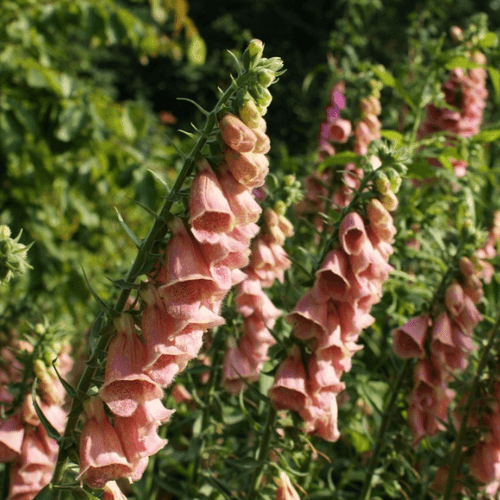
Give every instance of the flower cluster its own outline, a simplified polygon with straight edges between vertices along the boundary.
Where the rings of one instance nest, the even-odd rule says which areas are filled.
[[[179,217],[171,216],[167,224],[172,235],[164,250],[162,259],[148,283],[140,285],[139,294],[142,302],[141,337],[132,313],[123,313],[114,319],[115,334],[109,346],[103,383],[98,395],[84,402],[86,420],[80,438],[80,478],[93,488],[103,488],[108,481],[125,476],[135,481],[142,476],[150,457],[165,446],[166,441],[157,435],[158,426],[169,419],[172,411],[164,408],[161,402],[163,391],[186,366],[189,361],[197,357],[202,346],[204,332],[225,322],[219,314],[223,300],[232,286],[242,282],[248,276],[240,270],[250,264],[250,240],[260,231],[257,222],[262,210],[252,195],[252,190],[263,185],[269,169],[266,154],[270,147],[269,137],[265,134],[266,122],[261,116],[271,99],[245,97],[241,101],[240,117],[225,111],[219,120],[219,130],[224,146],[222,160],[212,168],[207,159],[198,159],[188,199],[189,216],[187,224]],[[253,68],[260,59],[263,46],[255,41],[250,44],[246,65]],[[257,68],[258,75],[265,74],[264,84],[271,84],[270,70]],[[276,71],[282,66],[279,60],[263,60],[262,64],[272,63]],[[111,420],[103,403],[107,405],[112,414]],[[269,92],[261,85],[264,97]]]
[[[458,136],[466,138],[476,135],[479,131],[483,118],[483,112],[486,105],[487,92],[486,85],[486,70],[482,67],[478,67],[464,71],[461,67],[451,70],[449,78],[442,86],[446,103],[451,107],[439,108],[432,104],[427,105],[425,117],[418,131],[418,137],[421,138],[436,132],[446,132],[450,134],[450,144],[453,144],[453,136]],[[467,164],[465,160],[451,160],[455,173],[458,177],[462,177],[466,174]],[[477,65],[484,66],[486,62],[485,56],[480,51],[474,51],[470,57],[471,61]],[[432,163],[438,167],[439,163],[432,159]]]
[[[340,245],[325,256],[316,275],[314,286],[299,300],[292,313],[286,319],[293,327],[293,335],[298,339],[307,343],[310,353],[300,352],[298,345],[293,347],[288,357],[279,367],[269,396],[274,407],[278,409],[289,409],[297,411],[306,423],[306,431],[320,436],[329,441],[336,441],[339,436],[337,428],[337,396],[344,388],[344,383],[340,380],[343,373],[350,370],[352,356],[362,347],[356,343],[362,330],[372,324],[374,319],[369,313],[371,306],[381,300],[382,286],[392,268],[387,261],[393,250],[391,245],[395,230],[391,216],[378,199],[373,198],[366,207],[367,224],[358,212],[348,213],[340,223],[338,234]],[[303,362],[307,361],[307,374]]]
[[[0,225],[0,284],[7,282],[10,280],[14,273],[24,273],[26,269],[31,267],[26,260],[26,254],[30,247],[19,243],[18,243],[21,233],[14,239],[11,238],[11,232],[8,226]]]
[[[493,386],[492,400],[482,406],[480,412],[477,403],[473,414],[468,417],[471,423],[481,427],[484,431],[481,439],[475,446],[468,460],[470,474],[478,481],[484,484],[485,493],[493,498],[497,493],[500,488],[500,388],[500,382],[496,381]]]
[[[433,315],[427,312],[413,318],[404,325],[393,331],[393,350],[402,359],[415,358],[419,359],[414,368],[414,387],[409,399],[408,418],[413,437],[413,444],[417,445],[424,436],[434,436],[443,426],[441,421],[447,421],[447,409],[454,396],[454,392],[448,388],[448,383],[453,377],[453,371],[466,369],[469,354],[474,348],[471,337],[473,330],[482,318],[475,304],[482,298],[482,284],[478,276],[480,271],[466,256],[460,260],[460,277],[448,286],[444,296],[444,307],[436,307]]]
[[[380,138],[381,122],[377,119],[381,112],[381,107],[376,92],[362,99],[360,103],[361,118],[354,127],[351,121],[340,117],[340,112],[346,107],[345,86],[342,82],[334,86],[331,93],[331,101],[326,110],[326,120],[321,123],[320,128],[318,152],[318,160],[322,160],[337,153],[334,144],[345,144],[347,149],[351,148],[357,155],[367,155],[368,147],[372,141]],[[305,190],[305,197],[296,207],[296,214],[316,214],[320,212],[325,212],[325,208],[330,205],[334,208],[342,208],[347,206],[351,200],[354,193],[359,186],[364,171],[349,161],[340,172],[332,168],[326,168],[320,173],[314,172],[304,180]],[[317,216],[315,220],[318,231],[322,226],[322,219]],[[372,160],[375,168],[381,164],[373,156]],[[349,143],[350,137],[354,137],[353,143]]]
[[[34,346],[27,341],[15,340],[7,347],[1,348],[0,383],[0,403],[2,412],[9,416],[0,423],[0,462],[10,462],[9,496],[7,500],[31,500],[51,479],[57,455],[58,446],[56,440],[51,438],[38,416],[33,403],[31,391],[22,395],[20,399],[14,398],[9,390],[9,386],[22,385],[23,374],[32,368],[38,380],[36,401],[39,408],[52,427],[59,433],[63,433],[66,422],[67,414],[63,407],[65,392],[53,368],[48,368],[41,359],[36,359],[31,367],[26,366],[19,360],[24,359],[29,360]],[[58,356],[57,368],[60,376],[66,376],[72,366],[72,359],[69,354],[69,344],[64,344],[59,351],[50,353]],[[20,403],[19,408],[16,403]]]
[[[252,245],[252,252],[249,266],[244,270],[248,277],[239,285],[235,301],[237,310],[244,318],[243,334],[238,345],[231,346],[226,353],[224,361],[223,378],[223,384],[231,393],[238,393],[246,386],[244,381],[251,382],[257,380],[263,365],[268,359],[267,354],[268,348],[276,342],[268,329],[273,327],[276,320],[283,313],[275,307],[263,290],[271,286],[276,278],[282,284],[284,280],[284,273],[291,265],[283,246],[286,238],[293,235],[293,226],[286,217],[269,208],[264,212],[265,226],[265,231],[257,236]]]

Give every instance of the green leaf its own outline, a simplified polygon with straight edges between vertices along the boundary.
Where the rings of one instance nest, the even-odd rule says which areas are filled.
[[[469,59],[463,56],[457,56],[452,58],[444,64],[446,69],[451,70],[457,68],[468,69],[472,69],[477,68],[483,66],[469,60]]]
[[[126,223],[123,218],[118,209],[115,206],[115,210],[120,224],[126,233],[132,241],[137,248],[139,248],[141,244],[141,241],[130,228]]]
[[[76,395],[77,394],[75,389],[60,375],[55,365],[56,361],[57,363],[57,358],[52,361],[52,365],[56,373],[56,374],[64,388],[70,397],[70,398],[74,399]]]
[[[43,413],[36,400],[36,393],[37,379],[35,379],[32,388],[32,401],[37,415],[42,424],[50,437],[54,439],[59,443],[61,439],[61,437],[56,429],[52,425]]]
[[[318,166],[317,171],[318,174],[322,172],[326,168],[332,166],[340,165],[344,165],[347,163],[352,162],[357,160],[358,156],[357,154],[351,151],[345,151],[332,156],[327,158]]]
[[[100,312],[95,319],[92,325],[89,336],[90,346],[92,351],[93,351],[98,342],[103,328],[105,323],[105,316],[104,312]]]
[[[381,130],[381,136],[387,140],[395,142],[396,147],[402,146],[401,145],[403,141],[403,135],[400,133],[396,131],[392,130]]]
[[[483,48],[488,48],[493,47],[498,45],[498,39],[497,35],[493,32],[488,32],[478,43],[479,47],[485,49]]]
[[[411,178],[415,178],[422,179],[435,176],[435,168],[429,165],[428,161],[423,158],[419,158],[418,160],[412,163],[408,167],[408,176]]]
[[[38,492],[36,496],[32,499],[35,500],[57,500],[57,499],[59,495],[59,491],[58,491],[53,488],[52,484],[48,484]]]
[[[483,142],[493,142],[499,139],[500,137],[500,129],[492,129],[490,130],[482,130],[481,132],[474,136],[474,140],[476,141]]]
[[[89,281],[85,271],[83,267],[80,268],[82,269],[84,276],[85,280],[90,291],[97,302],[103,311],[107,313],[109,312],[109,308],[107,304],[103,301],[95,291],[91,285]]]
[[[84,109],[79,106],[71,106],[62,112],[59,117],[59,125],[55,132],[55,136],[60,140],[64,142],[69,142],[74,139],[83,126],[85,121],[86,113]]]
[[[379,67],[374,67],[374,71],[377,76],[385,86],[390,87],[392,88],[396,86],[396,80],[392,74],[387,70],[385,68]]]
[[[488,70],[494,91],[497,99],[500,95],[500,71],[493,67],[489,66],[488,65]]]

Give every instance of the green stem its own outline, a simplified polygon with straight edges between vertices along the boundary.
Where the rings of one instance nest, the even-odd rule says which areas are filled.
[[[194,462],[191,477],[191,483],[193,487],[196,487],[198,480],[200,467],[205,445],[204,435],[209,423],[210,411],[210,407],[217,380],[218,370],[222,355],[222,351],[219,345],[219,335],[214,336],[215,352],[211,364],[212,369],[211,370],[205,394],[200,436],[202,441]]]
[[[385,434],[390,423],[395,406],[396,399],[403,383],[407,370],[410,364],[410,360],[406,360],[403,365],[400,371],[396,382],[394,386],[388,403],[384,411],[381,424],[377,438],[376,445],[370,460],[364,482],[362,492],[359,498],[361,500],[365,500],[370,490],[372,477],[382,448],[384,444],[384,440]]]
[[[185,158],[183,166],[163,204],[154,223],[145,239],[143,240],[136,257],[125,277],[125,282],[133,284],[142,273],[143,266],[155,243],[163,238],[166,234],[168,229],[166,223],[175,200],[186,179],[191,173],[194,167],[196,159],[205,145],[217,122],[217,114],[238,88],[243,83],[248,79],[248,73],[244,73],[234,81],[223,94],[212,112],[208,115],[204,129],[200,134],[189,155]],[[82,410],[83,400],[86,396],[96,372],[103,362],[107,354],[107,349],[114,330],[113,323],[113,317],[124,310],[131,289],[122,289],[113,309],[106,323],[99,332],[99,341],[90,358],[82,375],[77,388],[77,397],[73,400],[64,434],[62,440],[53,476],[52,483],[56,485],[62,482],[68,459],[70,446],[65,446],[73,440],[73,435],[77,427],[78,420]]]
[[[443,500],[449,500],[451,495],[454,482],[455,475],[459,465],[462,453],[462,443],[464,439],[468,423],[468,419],[472,406],[479,383],[482,374],[488,359],[489,353],[493,345],[500,326],[500,313],[495,323],[488,335],[488,342],[483,352],[480,360],[477,369],[466,403],[458,435],[455,444],[455,448],[447,479]]]
[[[269,451],[271,439],[271,434],[277,413],[274,407],[270,406],[264,431],[260,444],[257,460],[260,464],[255,470],[252,477],[250,492],[248,496],[248,500],[255,500],[256,494],[264,473],[266,463],[266,459]]]

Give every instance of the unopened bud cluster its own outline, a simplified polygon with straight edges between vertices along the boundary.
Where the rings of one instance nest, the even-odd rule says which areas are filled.
[[[17,238],[13,239],[11,237],[11,232],[8,226],[0,225],[0,284],[8,282],[15,273],[24,273],[27,269],[31,267],[26,260],[26,254],[29,249],[30,248],[18,242],[21,235],[20,233]]]

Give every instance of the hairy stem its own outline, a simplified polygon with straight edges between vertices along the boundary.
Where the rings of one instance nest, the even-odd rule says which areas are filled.
[[[392,417],[395,407],[395,403],[404,380],[407,371],[410,364],[410,360],[406,360],[401,368],[397,379],[393,387],[390,398],[385,408],[382,419],[374,450],[369,463],[362,490],[359,500],[365,500],[369,493],[371,486],[371,482],[374,471],[377,464],[380,453],[384,443],[384,438]]]
[[[221,335],[216,335],[214,339],[214,344],[215,350],[211,365],[212,366],[205,393],[200,436],[202,441],[194,462],[191,477],[191,483],[193,487],[196,487],[198,480],[200,467],[205,444],[204,435],[205,431],[208,426],[210,414],[210,407],[218,376],[219,366],[222,356],[222,352],[219,340]]]
[[[217,122],[217,114],[238,88],[248,77],[248,73],[244,73],[233,82],[220,98],[214,109],[208,114],[205,126],[196,141],[189,155],[185,158],[183,166],[163,204],[152,227],[140,246],[136,257],[125,277],[125,282],[133,284],[141,274],[145,263],[156,242],[161,240],[166,234],[168,229],[166,222],[169,218],[171,210],[176,198],[186,179],[191,173],[194,167],[196,159],[204,147]],[[92,384],[92,380],[107,354],[107,348],[114,332],[113,321],[114,316],[123,311],[132,288],[122,289],[113,309],[106,322],[99,332],[99,340],[92,354],[80,379],[77,389],[77,396],[73,400],[64,434],[62,438],[56,465],[52,480],[52,484],[61,484],[66,468],[70,448],[69,444],[73,441],[73,435],[77,427],[78,420],[82,410],[83,400]]]
[[[260,464],[255,470],[252,477],[250,491],[248,496],[248,500],[255,500],[257,494],[257,490],[261,482],[264,473],[266,462],[265,462],[270,448],[271,434],[274,424],[276,416],[276,410],[270,405],[265,427],[262,436],[259,448],[257,459]]]

